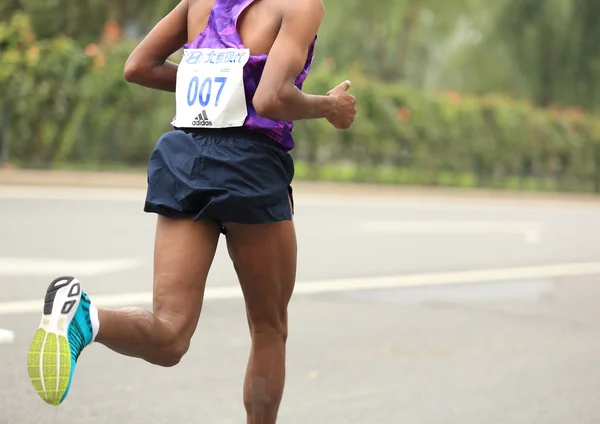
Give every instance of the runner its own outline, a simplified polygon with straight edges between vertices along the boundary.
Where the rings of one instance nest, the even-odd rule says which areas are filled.
[[[335,128],[346,129],[353,123],[356,99],[347,92],[351,84],[347,80],[324,95],[305,95],[301,90],[311,64],[316,37],[325,9],[319,0],[183,0],[160,22],[135,49],[125,65],[125,78],[130,82],[154,89],[175,92],[176,110],[172,131],[162,134],[150,158],[148,168],[148,188],[144,211],[157,214],[152,312],[135,307],[116,310],[95,308],[76,277],[61,277],[52,282],[47,290],[41,324],[32,341],[28,359],[29,374],[35,390],[48,404],[60,405],[69,393],[77,359],[84,348],[95,341],[119,353],[166,367],[175,366],[187,351],[200,316],[206,280],[221,232],[226,235],[228,250],[244,294],[252,345],[244,385],[244,400],[248,423],[275,423],[284,387],[286,338],[288,333],[287,308],[295,283],[297,257],[291,184],[295,168],[289,151],[295,146],[291,133],[295,120],[326,118]],[[185,50],[179,66],[166,60],[183,45]]]

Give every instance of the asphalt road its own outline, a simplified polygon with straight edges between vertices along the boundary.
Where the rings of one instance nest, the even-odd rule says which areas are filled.
[[[293,424],[365,423],[464,424],[597,424],[600,420],[597,394],[600,390],[600,249],[600,204],[458,201],[448,198],[427,201],[375,199],[358,195],[333,199],[314,195],[295,198],[299,247],[298,292],[291,304],[287,386],[278,422]],[[249,344],[244,311],[231,265],[222,242],[210,275],[203,315],[189,353],[176,368],[164,369],[118,355],[101,346],[93,345],[80,358],[70,396],[61,407],[48,407],[34,392],[27,377],[26,352],[39,320],[46,285],[57,275],[76,274],[92,298],[110,307],[131,303],[147,306],[151,287],[154,216],[142,213],[143,191],[0,188],[0,423],[21,424],[245,423],[240,391]]]

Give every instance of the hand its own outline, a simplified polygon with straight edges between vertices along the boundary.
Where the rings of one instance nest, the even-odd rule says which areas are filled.
[[[350,127],[354,120],[356,113],[356,98],[353,96],[347,93],[347,91],[351,86],[351,82],[347,80],[337,86],[328,92],[327,95],[336,98],[335,106],[332,110],[331,114],[325,118],[337,129],[346,129]]]

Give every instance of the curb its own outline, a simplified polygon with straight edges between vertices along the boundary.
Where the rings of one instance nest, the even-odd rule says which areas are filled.
[[[48,187],[100,188],[147,188],[146,174],[141,172],[96,172],[74,171],[55,171],[21,170],[5,168],[0,170],[0,186],[25,186]]]

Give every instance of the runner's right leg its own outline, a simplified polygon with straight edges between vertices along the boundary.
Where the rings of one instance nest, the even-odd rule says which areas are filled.
[[[251,340],[251,349],[245,376],[243,395],[245,408],[247,413],[247,424],[275,424],[284,390],[286,365],[286,345],[288,330],[288,305],[294,289],[297,263],[297,244],[294,223],[290,221],[251,225],[232,223],[226,223],[228,249],[241,285],[245,301]]]
[[[84,347],[94,341],[98,342],[121,354],[139,358],[160,366],[175,366],[188,349],[200,315],[207,276],[215,254],[221,229],[212,221],[195,222],[190,219],[174,219],[158,216],[155,242],[153,312],[134,307],[117,310],[95,308],[75,278],[57,280],[49,287],[42,322],[31,346],[28,363],[30,377],[37,392],[48,404],[59,405],[68,394],[76,362]]]

